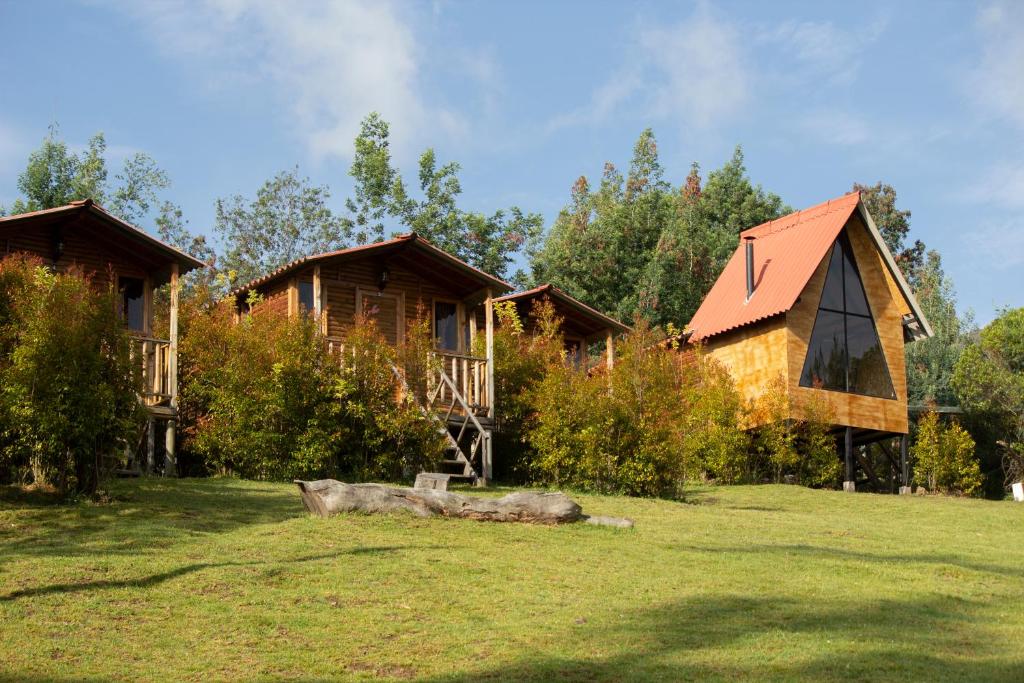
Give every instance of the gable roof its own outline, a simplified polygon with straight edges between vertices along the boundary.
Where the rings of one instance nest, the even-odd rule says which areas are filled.
[[[111,229],[121,238],[126,238],[129,243],[160,255],[168,263],[178,262],[181,275],[207,265],[185,252],[150,235],[142,229],[123,220],[107,211],[90,199],[74,201],[59,207],[0,217],[0,228],[13,225],[48,223],[76,216],[86,216]]]
[[[615,319],[610,317],[587,305],[560,289],[549,283],[528,290],[499,297],[494,301],[510,301],[524,305],[544,296],[549,297],[561,315],[566,318],[566,322],[584,334],[589,335],[609,328],[619,333],[629,332],[631,328]],[[573,317],[568,318],[567,313]]]
[[[410,232],[381,242],[352,247],[299,258],[278,268],[271,272],[231,291],[228,296],[237,298],[251,291],[305,267],[336,259],[341,260],[370,257],[393,257],[407,256],[413,253],[425,257],[435,265],[454,271],[465,280],[475,283],[480,289],[490,287],[501,293],[510,291],[514,288],[506,282],[475,267],[439,248],[414,232]],[[413,266],[409,261],[405,264]]]
[[[911,311],[903,322],[911,339],[931,337],[932,331],[908,285],[863,203],[859,192],[852,192],[843,196],[743,231],[740,235],[740,243],[713,287],[704,300],[688,326],[695,342],[782,314],[790,310],[833,243],[854,213],[858,212],[868,228],[868,232]],[[754,238],[755,269],[755,292],[748,301],[746,295],[746,259],[742,241],[748,237]]]

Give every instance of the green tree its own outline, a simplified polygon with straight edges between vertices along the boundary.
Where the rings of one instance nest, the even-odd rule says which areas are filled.
[[[979,463],[974,454],[975,444],[970,435],[957,423],[942,425],[936,412],[927,412],[919,422],[915,441],[910,454],[914,463],[914,476],[917,483],[933,491],[971,495],[981,487],[982,479]]]
[[[976,415],[986,417],[996,432],[996,439],[1003,452],[1005,474],[1008,482],[1024,480],[1024,308],[1003,310],[998,317],[981,331],[962,353],[954,368],[951,384],[963,407]]]
[[[922,241],[917,240],[911,245],[906,244],[910,228],[911,211],[897,208],[897,194],[893,186],[878,181],[875,185],[864,185],[854,182],[853,191],[860,191],[862,200],[887,245],[908,281],[916,287],[918,272],[924,264],[926,248]]]
[[[216,212],[214,228],[225,249],[220,265],[232,284],[246,283],[302,256],[343,248],[348,243],[352,226],[348,219],[335,215],[327,204],[331,194],[328,187],[312,185],[309,179],[300,177],[297,168],[280,172],[257,190],[256,197],[251,200],[239,195],[226,199],[218,199],[215,206]]]
[[[383,239],[386,221],[392,220],[428,239],[437,246],[487,272],[504,277],[516,256],[542,230],[542,216],[526,212],[515,206],[488,214],[459,209],[458,202],[462,189],[458,176],[460,165],[454,161],[439,166],[434,149],[427,149],[420,155],[418,176],[420,199],[411,195],[400,173],[392,165],[388,124],[376,113],[371,113],[362,123],[361,130],[355,141],[355,153],[349,173],[355,181],[354,196],[345,203],[351,214],[357,242]]]
[[[905,348],[909,402],[913,405],[924,405],[930,403],[941,405],[957,405],[957,399],[951,385],[954,368],[974,329],[973,316],[969,313],[961,317],[956,310],[956,296],[952,281],[944,272],[940,254],[933,250],[928,252],[926,260],[918,272],[916,294],[917,299],[934,332],[933,337],[908,344]]]
[[[115,175],[115,184],[108,183],[105,136],[99,132],[89,140],[86,150],[80,154],[73,153],[59,136],[59,129],[54,124],[38,149],[30,154],[25,170],[18,177],[18,187],[24,196],[11,205],[11,213],[21,213],[57,207],[76,200],[92,199],[127,222],[135,223],[146,217],[158,201],[158,192],[166,189],[171,185],[168,177],[147,154],[139,152],[125,160],[122,170]]]

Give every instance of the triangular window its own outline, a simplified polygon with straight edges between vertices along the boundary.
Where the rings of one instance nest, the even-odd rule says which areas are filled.
[[[833,245],[828,269],[801,379],[800,385],[892,399],[896,399],[894,389],[865,293],[847,236],[843,232]]]

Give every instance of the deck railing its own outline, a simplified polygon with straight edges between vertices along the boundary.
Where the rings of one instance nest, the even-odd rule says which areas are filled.
[[[133,360],[141,365],[143,382],[142,399],[147,406],[166,404],[173,396],[173,388],[170,384],[169,368],[170,354],[170,340],[139,336],[133,349]]]
[[[417,400],[422,402],[432,395],[435,399],[433,403],[439,406],[451,404],[457,392],[465,404],[477,415],[487,415],[489,408],[487,358],[439,349],[430,353],[430,358],[427,367],[434,369],[427,373],[425,395],[419,396],[423,391],[423,387],[414,390]],[[358,362],[351,347],[347,347],[343,339],[336,337],[327,337],[328,352],[338,357],[342,365]],[[450,381],[443,381],[442,371]],[[462,412],[460,406],[455,412]]]

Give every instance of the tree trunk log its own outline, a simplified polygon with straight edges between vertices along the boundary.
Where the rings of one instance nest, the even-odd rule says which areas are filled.
[[[513,493],[497,499],[479,498],[433,489],[418,489],[391,487],[378,484],[350,484],[328,479],[309,482],[296,480],[304,505],[310,513],[323,517],[346,512],[387,513],[399,510],[406,510],[422,517],[438,515],[488,521],[558,524],[582,521],[595,524],[628,528],[633,526],[632,520],[603,517],[589,517],[583,514],[580,506],[565,494],[524,492]]]

